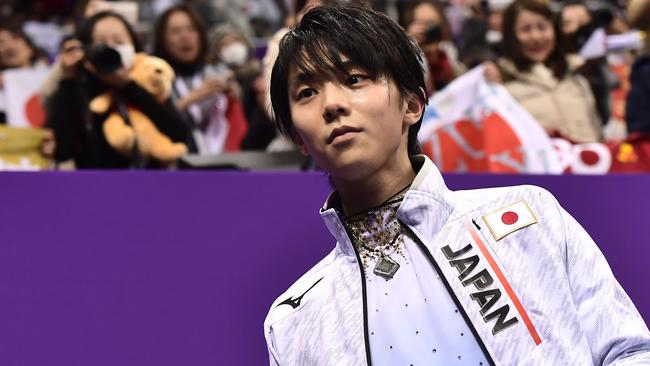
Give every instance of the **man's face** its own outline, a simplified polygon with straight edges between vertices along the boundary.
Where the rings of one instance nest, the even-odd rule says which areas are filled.
[[[373,82],[364,70],[345,60],[348,72],[337,75],[301,75],[293,68],[289,75],[289,102],[294,126],[293,137],[301,151],[310,155],[320,167],[336,178],[347,180],[357,180],[376,172],[402,153],[406,154],[408,127],[417,121],[420,115],[414,116],[408,112],[408,98],[402,98],[393,81],[383,78]]]

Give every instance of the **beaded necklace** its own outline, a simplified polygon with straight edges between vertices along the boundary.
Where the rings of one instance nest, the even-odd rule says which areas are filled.
[[[397,219],[397,211],[410,184],[380,205],[357,214],[343,218],[343,222],[350,236],[352,242],[358,251],[364,268],[367,270],[372,261],[377,261],[372,272],[388,280],[393,278],[400,266],[390,255],[397,254],[402,256],[406,260],[403,250],[404,236],[403,230]]]

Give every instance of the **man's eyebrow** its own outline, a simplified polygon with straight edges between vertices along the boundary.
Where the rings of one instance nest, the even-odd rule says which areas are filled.
[[[322,75],[321,73],[313,72],[298,72],[292,76],[289,82],[289,88],[296,87],[302,84],[309,84],[324,80],[332,76]],[[358,63],[351,60],[341,60],[341,66],[345,73],[349,73],[352,69],[364,69]]]
[[[292,76],[289,82],[289,88],[294,88],[302,84],[310,84],[318,81],[323,79],[323,77],[315,73],[311,72],[299,72]]]
[[[341,64],[342,64],[344,70],[348,71],[352,69],[358,68],[362,68],[363,69],[359,64],[351,60],[343,60]]]

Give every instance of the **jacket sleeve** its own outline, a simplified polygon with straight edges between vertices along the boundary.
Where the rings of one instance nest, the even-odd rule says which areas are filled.
[[[123,88],[120,91],[128,103],[132,104],[148,117],[162,133],[169,137],[173,142],[187,142],[190,137],[190,131],[189,127],[184,121],[180,113],[169,100],[162,104],[157,101],[152,95],[141,87],[136,82],[131,81]]]
[[[281,366],[279,358],[275,349],[275,345],[273,333],[271,327],[265,324],[264,328],[265,332],[265,337],[267,345],[269,356],[269,362],[270,366]]]
[[[595,365],[650,365],[650,333],[641,316],[628,296],[615,278],[606,260],[592,239],[577,221],[561,207],[560,214],[563,221],[567,260],[567,271],[574,300],[580,319],[581,326],[588,340]]]

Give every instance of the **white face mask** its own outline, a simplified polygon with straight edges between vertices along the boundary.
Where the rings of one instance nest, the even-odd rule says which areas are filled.
[[[502,33],[499,31],[493,30],[489,30],[486,34],[486,39],[489,44],[495,44],[501,42],[502,38]]]
[[[219,56],[223,62],[230,66],[241,66],[247,61],[248,57],[248,48],[245,44],[238,42],[226,46],[221,50]]]
[[[135,50],[133,45],[124,44],[114,46],[114,48],[120,55],[123,67],[127,70],[131,68],[134,62],[135,54]]]

